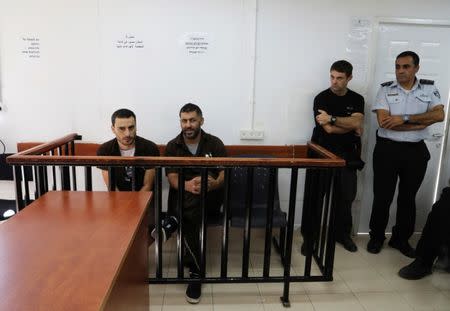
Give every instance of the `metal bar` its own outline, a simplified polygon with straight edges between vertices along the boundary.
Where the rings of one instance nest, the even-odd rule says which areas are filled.
[[[39,182],[37,170],[37,166],[33,166],[34,181],[35,189],[34,195],[35,193],[35,199],[39,198],[39,194],[38,190],[39,186]]]
[[[268,278],[262,277],[250,277],[246,278],[238,277],[233,277],[225,278],[219,277],[197,278],[185,278],[181,279],[177,278],[148,278],[148,284],[187,284],[192,282],[211,283],[281,283],[285,281],[285,278],[282,276],[273,276]],[[332,281],[332,279],[321,276],[312,276],[308,277],[300,276],[292,276],[288,278],[290,282],[317,282]]]
[[[23,166],[23,176],[25,192],[25,206],[29,204],[30,204],[31,200],[30,199],[29,185],[29,181],[28,177],[27,170],[30,170],[32,176],[32,168],[30,167]]]
[[[275,172],[275,168],[268,168],[269,176],[268,183],[269,181],[268,190],[267,208],[266,219],[265,246],[264,258],[263,275],[264,277],[268,277],[270,272],[270,267],[271,245],[272,235],[273,219],[273,215],[275,196],[276,183]],[[280,252],[284,247],[283,243],[280,238]]]
[[[54,165],[50,166],[52,167],[52,180],[53,178],[52,190],[55,191],[56,189],[56,169]],[[55,151],[53,150],[50,151],[51,156],[54,156],[55,155]]]
[[[247,185],[246,208],[245,216],[244,235],[243,252],[242,273],[242,277],[248,277],[249,261],[250,240],[251,236],[251,218],[252,214],[251,212],[253,200],[253,176],[254,171],[253,167],[247,167]]]
[[[201,277],[205,277],[206,271],[206,241],[207,237],[206,230],[206,201],[208,189],[208,168],[201,168],[201,194],[200,192],[201,199],[201,216],[200,239],[200,273]]]
[[[224,193],[223,216],[223,232],[222,237],[221,260],[221,278],[225,278],[227,274],[228,251],[229,233],[229,223],[228,221],[230,209],[230,205],[229,201],[230,195],[230,175],[231,169],[227,167],[224,172]]]
[[[162,197],[162,167],[156,167],[155,170],[155,224],[156,240],[155,249],[156,271],[156,278],[162,278],[162,251],[161,230],[161,219]]]
[[[108,167],[108,190],[111,191],[115,191],[116,189],[116,183],[115,168],[113,167]]]
[[[134,165],[132,168],[132,175],[131,179],[132,183],[132,191],[137,191],[136,186],[136,168]]]
[[[85,191],[92,191],[92,167],[90,166],[86,166],[84,167],[85,173]]]
[[[37,197],[39,197],[45,194],[44,184],[43,167],[41,166],[35,166],[35,174],[36,178],[35,183],[36,187]]]
[[[179,278],[183,278],[184,274],[184,268],[183,264],[184,258],[184,245],[183,240],[184,236],[183,231],[183,219],[184,201],[185,183],[184,181],[185,177],[183,168],[179,168],[178,181],[177,204],[178,229],[177,240],[177,257],[178,269],[177,273]]]
[[[321,217],[316,221],[320,221],[319,225],[321,229],[320,240],[320,246],[318,254],[320,261],[322,261],[324,255],[327,233],[329,231],[328,222],[329,209],[331,185],[331,176],[329,171],[324,171],[326,172],[321,172],[320,177],[320,181],[325,183],[326,194],[321,193],[321,198],[325,197],[325,202],[322,200],[320,200],[321,205],[317,207],[321,209]],[[324,189],[321,184],[321,189]]]
[[[72,171],[72,189],[75,191],[77,191],[77,187],[76,170],[76,166],[72,165],[71,167]],[[75,145],[74,141],[71,141],[70,144],[70,150],[72,155],[75,155]]]
[[[48,182],[48,175],[47,166],[41,166],[43,178],[43,183],[44,193],[48,192],[49,187]]]
[[[293,234],[295,213],[296,199],[297,188],[298,174],[298,168],[292,168],[291,175],[290,190],[289,203],[288,222],[287,226],[286,247],[286,251],[284,259],[284,274],[285,280],[284,285],[283,296],[280,298],[283,304],[283,306],[288,307],[290,306],[289,297],[289,283],[291,259],[292,250]]]
[[[314,225],[312,221],[313,215],[313,204],[314,198],[313,194],[315,190],[313,189],[316,181],[316,171],[312,168],[306,170],[305,184],[304,195],[303,218],[302,223],[306,224],[308,221],[307,230],[303,236],[306,253],[304,275],[309,277],[311,273],[312,256],[314,241],[313,237],[314,233]]]
[[[25,207],[23,200],[22,187],[21,181],[22,179],[22,166],[15,166],[17,165],[13,166],[13,172],[15,185],[16,203],[16,213],[17,213]]]
[[[334,261],[335,249],[335,238],[334,234],[335,230],[335,214],[337,206],[338,198],[340,194],[336,187],[337,182],[336,181],[339,177],[340,172],[341,174],[341,169],[331,169],[330,195],[331,199],[331,205],[328,229],[327,249],[325,261],[325,276],[331,278],[332,278]]]

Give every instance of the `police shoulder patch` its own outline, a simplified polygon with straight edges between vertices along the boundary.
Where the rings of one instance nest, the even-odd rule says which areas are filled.
[[[383,83],[380,85],[384,87],[385,86],[391,86],[389,85],[393,84],[394,81],[388,81]]]
[[[418,81],[422,84],[427,85],[434,85],[434,81],[432,80],[425,79],[421,79]]]

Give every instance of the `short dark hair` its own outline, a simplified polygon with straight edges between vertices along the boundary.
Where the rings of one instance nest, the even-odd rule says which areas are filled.
[[[417,67],[419,64],[420,60],[419,55],[412,51],[405,51],[401,53],[396,57],[396,59],[411,56],[413,60],[413,64]]]
[[[123,108],[118,110],[117,110],[112,114],[111,118],[111,122],[114,127],[115,123],[116,118],[128,118],[133,117],[136,121],[136,117],[134,113],[134,112],[128,109]]]
[[[197,105],[190,103],[186,103],[180,110],[179,115],[181,118],[181,113],[186,113],[193,112],[195,111],[201,118],[202,116],[202,110]]]
[[[351,76],[352,74],[353,67],[351,63],[345,60],[340,60],[333,63],[330,68],[330,71],[334,71],[333,70],[341,73],[345,73],[347,77]]]

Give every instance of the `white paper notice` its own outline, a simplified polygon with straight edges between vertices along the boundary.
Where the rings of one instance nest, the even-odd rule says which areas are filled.
[[[22,36],[20,40],[21,40],[22,44],[21,53],[26,58],[36,59],[40,58],[40,40],[38,37],[30,36]]]
[[[136,39],[135,35],[130,34],[126,34],[123,38],[116,40],[115,45],[117,49],[141,49],[145,48],[143,40],[140,40]]]
[[[208,51],[210,47],[210,42],[209,35],[206,33],[201,33],[197,32],[195,33],[188,33],[184,34],[181,41],[183,47],[189,56],[190,55],[202,55],[207,54]]]

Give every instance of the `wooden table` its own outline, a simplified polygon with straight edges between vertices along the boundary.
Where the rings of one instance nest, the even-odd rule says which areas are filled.
[[[50,311],[143,310],[149,310],[148,276],[148,227],[147,206],[151,196],[151,192],[82,192],[56,191],[47,193],[11,219],[0,225],[0,310],[15,311]]]

